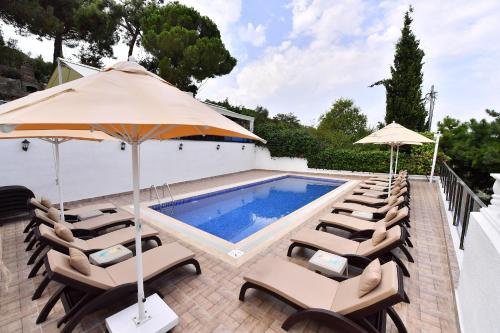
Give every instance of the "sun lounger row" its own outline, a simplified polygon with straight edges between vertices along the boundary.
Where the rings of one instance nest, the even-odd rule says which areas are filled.
[[[244,302],[247,289],[256,289],[271,295],[295,308],[297,311],[287,318],[281,327],[287,331],[297,323],[309,319],[317,320],[341,332],[385,332],[386,316],[389,315],[400,333],[407,333],[405,325],[392,306],[401,302],[410,302],[403,288],[403,276],[409,277],[410,273],[405,264],[393,250],[399,249],[410,263],[414,261],[407,247],[412,247],[407,228],[409,224],[409,184],[403,172],[397,180],[397,187],[388,199],[386,190],[379,190],[380,197],[371,192],[369,196],[362,196],[357,193],[364,185],[357,189],[342,202],[333,204],[331,212],[320,218],[320,222],[315,230],[305,228],[292,235],[291,242],[287,255],[291,256],[295,248],[302,247],[314,250],[321,250],[342,256],[347,259],[350,274],[361,273],[355,276],[336,276],[326,277],[294,263],[274,258],[265,258],[256,263],[244,277],[244,283],[241,288],[239,298]],[[324,231],[333,228],[351,232],[350,236],[346,238]],[[382,200],[374,202],[368,198],[382,198]]]
[[[57,323],[58,328],[64,324],[60,332],[71,332],[85,315],[108,306],[136,292],[135,256],[107,267],[100,267],[90,263],[89,256],[98,251],[118,245],[129,247],[133,250],[136,232],[133,223],[133,217],[130,213],[109,204],[88,206],[69,211],[73,217],[87,211],[102,210],[102,214],[88,214],[96,216],[84,220],[74,219],[69,222],[60,220],[58,210],[54,208],[45,200],[32,200],[33,218],[25,229],[27,236],[25,241],[29,241],[27,251],[34,249],[28,261],[28,265],[33,264],[28,278],[36,276],[41,268],[45,267],[44,277],[34,292],[32,299],[39,299],[51,281],[57,282],[60,286],[50,297],[35,322],[40,323],[46,320],[50,312],[58,301],[64,297],[66,313]],[[141,234],[143,242],[148,244],[143,254],[143,269],[145,285],[147,294],[160,293],[151,287],[151,282],[182,266],[193,265],[197,274],[201,274],[201,268],[193,253],[178,243],[162,244],[158,231],[148,225],[144,225]]]

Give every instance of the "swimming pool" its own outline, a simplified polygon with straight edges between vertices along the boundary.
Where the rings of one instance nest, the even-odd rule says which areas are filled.
[[[288,175],[196,196],[171,202],[150,206],[151,209],[166,215],[232,243],[237,243],[287,215],[308,204],[345,183],[344,181]]]

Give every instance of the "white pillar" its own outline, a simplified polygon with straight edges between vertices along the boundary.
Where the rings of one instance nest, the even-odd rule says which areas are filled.
[[[59,147],[59,143],[60,145],[59,139],[55,139],[53,143],[54,144],[55,152],[56,175],[56,184],[58,188],[59,199],[60,213],[60,217],[61,221],[64,221],[65,216],[64,215],[64,206],[63,197],[62,184],[60,166]]]
[[[433,158],[432,162],[431,173],[429,181],[431,184],[433,181],[434,174],[438,151],[439,146],[439,142],[441,134],[438,131],[435,136],[435,146]]]
[[[392,180],[393,162],[393,146],[391,143],[390,165],[389,180],[388,194],[388,198],[390,196]]]
[[[142,239],[141,235],[142,231],[142,226],[140,218],[140,185],[139,162],[139,143],[132,143],[132,160],[133,182],[133,193],[134,215],[134,220],[136,231],[135,239],[136,259],[137,290],[138,315],[135,319],[136,325],[141,325],[146,319],[147,321],[144,305],[145,298],[144,291],[143,274],[142,251]]]
[[[400,145],[397,145],[397,148],[395,161],[394,174],[397,174],[398,159],[399,155],[399,149]]]

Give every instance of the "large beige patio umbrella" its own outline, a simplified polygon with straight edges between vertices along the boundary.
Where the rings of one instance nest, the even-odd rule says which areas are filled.
[[[391,149],[389,179],[389,188],[388,193],[390,193],[393,173],[393,155],[394,147],[397,147],[399,153],[399,146],[406,144],[414,144],[418,145],[424,143],[433,143],[434,141],[399,124],[394,122],[377,131],[372,133],[364,138],[354,143],[357,144],[385,144],[390,145]]]
[[[68,130],[99,130],[128,143],[132,146],[133,191],[136,234],[136,243],[138,300],[139,313],[136,321],[138,326],[147,320],[144,309],[144,301],[139,194],[139,147],[142,142],[151,139],[168,139],[178,137],[196,135],[212,135],[245,138],[264,141],[256,135],[235,123],[153,74],[134,62],[120,62],[103,71],[42,91],[34,93],[25,97],[0,106],[0,131],[61,129]]]
[[[33,130],[29,131],[16,131],[5,133],[0,132],[0,139],[36,138],[53,144],[54,150],[54,157],[56,177],[56,184],[58,187],[59,203],[61,220],[64,220],[64,206],[62,180],[60,169],[59,145],[70,140],[77,140],[96,141],[100,142],[104,140],[116,140],[116,139],[100,131],[76,130]]]

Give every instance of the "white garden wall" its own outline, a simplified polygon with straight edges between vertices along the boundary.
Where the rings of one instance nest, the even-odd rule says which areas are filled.
[[[150,141],[141,145],[141,187],[146,188],[153,184],[160,185],[166,182],[172,183],[197,179],[253,169],[255,162],[254,144],[219,142],[187,141],[173,140],[171,141]],[[131,150],[129,145],[125,151],[120,150],[120,142],[104,142],[100,143],[79,141],[69,141],[60,146],[61,169],[65,201],[69,201],[131,191]],[[28,187],[37,195],[45,195],[55,202],[59,201],[54,180],[55,179],[52,144],[31,138],[28,152],[21,150],[21,140],[0,140],[0,186],[11,185],[22,185]],[[183,143],[183,150],[178,149],[179,143]],[[220,143],[220,150],[215,148]]]
[[[141,188],[147,188],[153,184],[159,186],[166,182],[173,183],[256,169],[275,170],[293,172],[308,172],[334,174],[367,175],[367,173],[313,169],[307,168],[307,160],[299,158],[272,158],[267,148],[257,147],[253,144],[179,140],[169,141],[150,141],[141,145]],[[120,141],[104,142],[69,141],[60,145],[61,170],[65,202],[131,191],[131,150],[128,145],[125,151],[120,150]],[[22,185],[31,189],[35,194],[49,197],[54,202],[58,201],[57,189],[54,182],[55,177],[53,153],[53,146],[49,143],[32,138],[28,151],[24,152],[21,148],[21,139],[14,140],[0,140],[0,186],[11,185]],[[180,143],[183,143],[183,150],[178,149]],[[220,150],[215,149],[220,143]]]

